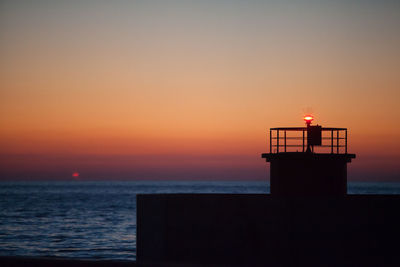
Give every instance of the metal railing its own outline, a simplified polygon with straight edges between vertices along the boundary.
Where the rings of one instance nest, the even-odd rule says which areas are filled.
[[[307,148],[307,127],[286,127],[284,128],[270,128],[270,153],[293,152],[306,152]],[[322,144],[319,146],[315,146],[325,149],[326,153],[338,154],[343,153],[347,154],[347,128],[321,128],[322,134]],[[293,148],[301,148],[301,151],[293,151]],[[310,146],[312,147],[312,152],[314,152],[314,146]],[[293,134],[296,136],[288,136]]]

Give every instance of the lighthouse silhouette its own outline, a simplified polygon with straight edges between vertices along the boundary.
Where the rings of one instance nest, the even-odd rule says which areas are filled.
[[[356,156],[347,152],[347,128],[326,128],[319,125],[312,125],[313,116],[305,116],[305,127],[271,128],[269,136],[269,153],[261,154],[271,166],[271,194],[137,194],[137,258],[139,265],[148,266],[284,266],[399,266],[398,240],[400,240],[400,214],[398,210],[400,203],[400,195],[347,194],[347,165]]]
[[[272,196],[342,196],[347,194],[347,165],[356,155],[347,153],[347,128],[328,128],[317,125],[311,125],[314,118],[310,115],[306,115],[304,119],[307,127],[288,127],[270,128],[269,141],[269,153],[265,153],[260,156],[270,163],[270,183]]]

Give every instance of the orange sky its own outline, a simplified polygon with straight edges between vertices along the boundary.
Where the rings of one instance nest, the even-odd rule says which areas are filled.
[[[396,2],[368,3],[341,1],[334,4],[305,1],[204,1],[200,3],[176,1],[88,1],[73,3],[40,0],[33,4],[29,1],[1,1],[0,23],[0,179],[69,179],[73,171],[80,171],[82,179],[252,179],[266,179],[268,170],[259,153],[267,152],[266,134],[269,127],[303,126],[302,115],[311,111],[316,117],[315,122],[324,126],[349,128],[349,151],[358,155],[349,166],[349,178],[356,180],[400,180],[400,75],[399,46],[400,7]]]

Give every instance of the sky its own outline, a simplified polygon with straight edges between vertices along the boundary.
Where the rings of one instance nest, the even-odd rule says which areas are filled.
[[[315,123],[326,127],[347,127],[349,131],[349,152],[358,155],[348,167],[348,179],[356,181],[400,181],[400,1],[270,0],[137,1],[119,0],[112,1],[0,0],[0,180],[60,180],[77,179],[71,175],[78,171],[80,180],[268,180],[270,167],[259,155],[269,151],[267,140],[270,127],[304,126],[303,116],[309,112],[315,116]]]

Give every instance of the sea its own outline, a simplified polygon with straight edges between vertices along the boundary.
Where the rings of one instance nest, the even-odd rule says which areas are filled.
[[[136,194],[176,193],[212,193],[263,194],[269,193],[269,183],[260,181],[254,182],[219,182],[203,181],[199,182],[175,181],[128,181],[121,182],[89,181],[42,182],[0,182],[0,256],[53,257],[81,259],[130,260],[134,261],[136,257]],[[400,194],[400,183],[349,182],[348,187],[348,194]]]

